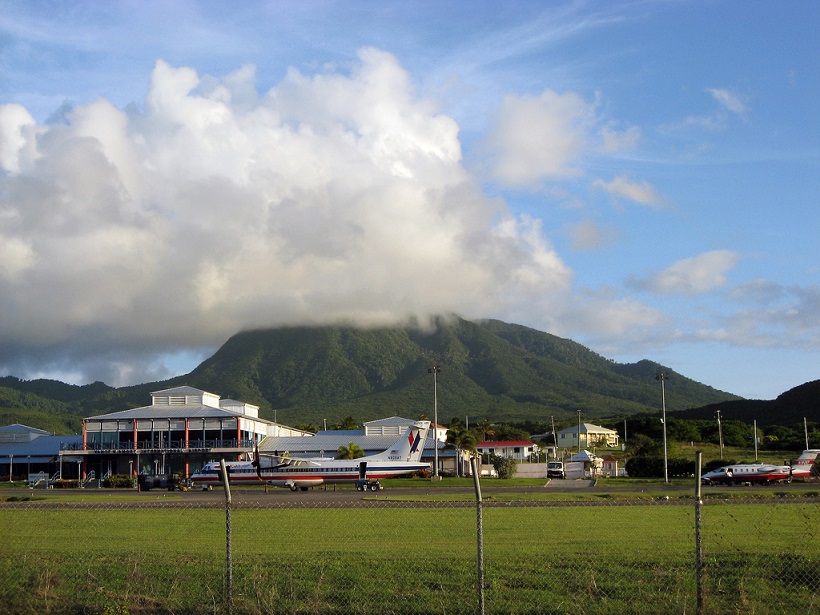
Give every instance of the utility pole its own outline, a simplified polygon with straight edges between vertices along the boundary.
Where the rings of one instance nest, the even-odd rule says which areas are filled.
[[[753,422],[753,437],[754,441],[755,459],[755,463],[757,463],[758,459],[758,443],[756,419]]]
[[[434,384],[434,421],[433,425],[434,443],[434,469],[433,480],[439,480],[438,442],[438,434],[437,429],[438,425],[437,412],[437,374],[441,372],[440,366],[435,365],[427,369],[427,372],[433,374]]]
[[[716,410],[718,430],[719,432],[720,459],[723,460],[723,445],[722,430],[720,418],[720,410]]]
[[[804,425],[805,445],[806,446],[805,450],[809,450],[809,442],[807,426],[807,420],[805,416],[804,418]]]
[[[668,374],[662,372],[656,376],[656,380],[660,380],[662,387],[662,413],[663,435],[664,467],[664,475],[665,483],[669,484],[668,473],[667,437],[666,415],[665,392],[665,381],[669,379]]]
[[[577,435],[578,441],[578,451],[576,452],[580,453],[581,451],[581,412],[579,409],[578,414],[578,431]]]

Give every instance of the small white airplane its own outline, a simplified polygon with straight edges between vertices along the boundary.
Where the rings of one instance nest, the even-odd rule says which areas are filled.
[[[702,475],[701,480],[702,484],[762,483],[766,484],[774,482],[791,482],[793,478],[806,478],[810,477],[813,466],[817,457],[820,453],[820,449],[804,451],[798,459],[791,465],[751,464],[737,464],[721,467]]]
[[[751,483],[755,482],[767,484],[772,482],[791,481],[791,467],[787,465],[747,464],[736,464],[721,467],[700,476],[702,484],[716,484]]]
[[[277,487],[286,487],[294,491],[324,484],[355,484],[357,489],[361,491],[368,489],[376,491],[382,488],[378,480],[430,469],[430,464],[420,462],[426,436],[430,426],[430,421],[419,421],[410,425],[405,433],[401,436],[387,449],[380,453],[351,460],[323,458],[297,458],[256,452],[254,461],[226,462],[230,483],[235,484],[257,484],[261,481]],[[192,485],[206,488],[221,484],[221,462],[210,462],[191,476]]]

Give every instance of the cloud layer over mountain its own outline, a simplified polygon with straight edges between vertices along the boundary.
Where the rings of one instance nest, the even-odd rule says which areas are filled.
[[[505,306],[567,292],[571,273],[540,232],[538,220],[512,216],[503,202],[484,197],[462,165],[457,123],[414,94],[410,78],[391,54],[365,48],[350,73],[331,71],[309,76],[293,70],[271,90],[257,95],[253,67],[245,67],[222,79],[200,77],[193,69],[157,62],[143,106],[119,109],[104,99],[66,110],[59,122],[38,125],[20,105],[5,105],[0,112],[4,198],[0,242],[3,353],[24,345],[68,363],[83,359],[63,355],[68,347],[96,353],[117,370],[117,351],[217,344],[240,329],[301,323],[393,324],[409,317],[452,311],[471,317],[503,312]],[[60,319],[53,318],[54,303],[59,304]]]

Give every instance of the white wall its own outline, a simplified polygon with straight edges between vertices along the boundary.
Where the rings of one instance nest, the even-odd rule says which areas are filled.
[[[546,463],[519,463],[517,466],[517,471],[515,475],[516,478],[546,478]]]

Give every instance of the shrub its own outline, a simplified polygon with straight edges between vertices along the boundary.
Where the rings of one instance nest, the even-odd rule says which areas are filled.
[[[118,475],[113,475],[104,481],[103,486],[107,488],[133,488],[134,485],[133,478],[128,475],[122,474],[116,474]]]
[[[55,488],[79,488],[79,481],[77,480],[60,479],[53,482],[52,485]]]
[[[491,458],[491,463],[496,471],[499,478],[504,479],[513,478],[517,471],[517,460],[511,457],[501,457],[494,454]]]
[[[626,471],[630,477],[641,478],[663,478],[664,474],[664,460],[662,456],[656,456],[641,456],[630,458],[626,464]],[[667,461],[667,472],[669,477],[690,477],[695,475],[695,461],[684,458],[669,458]]]

